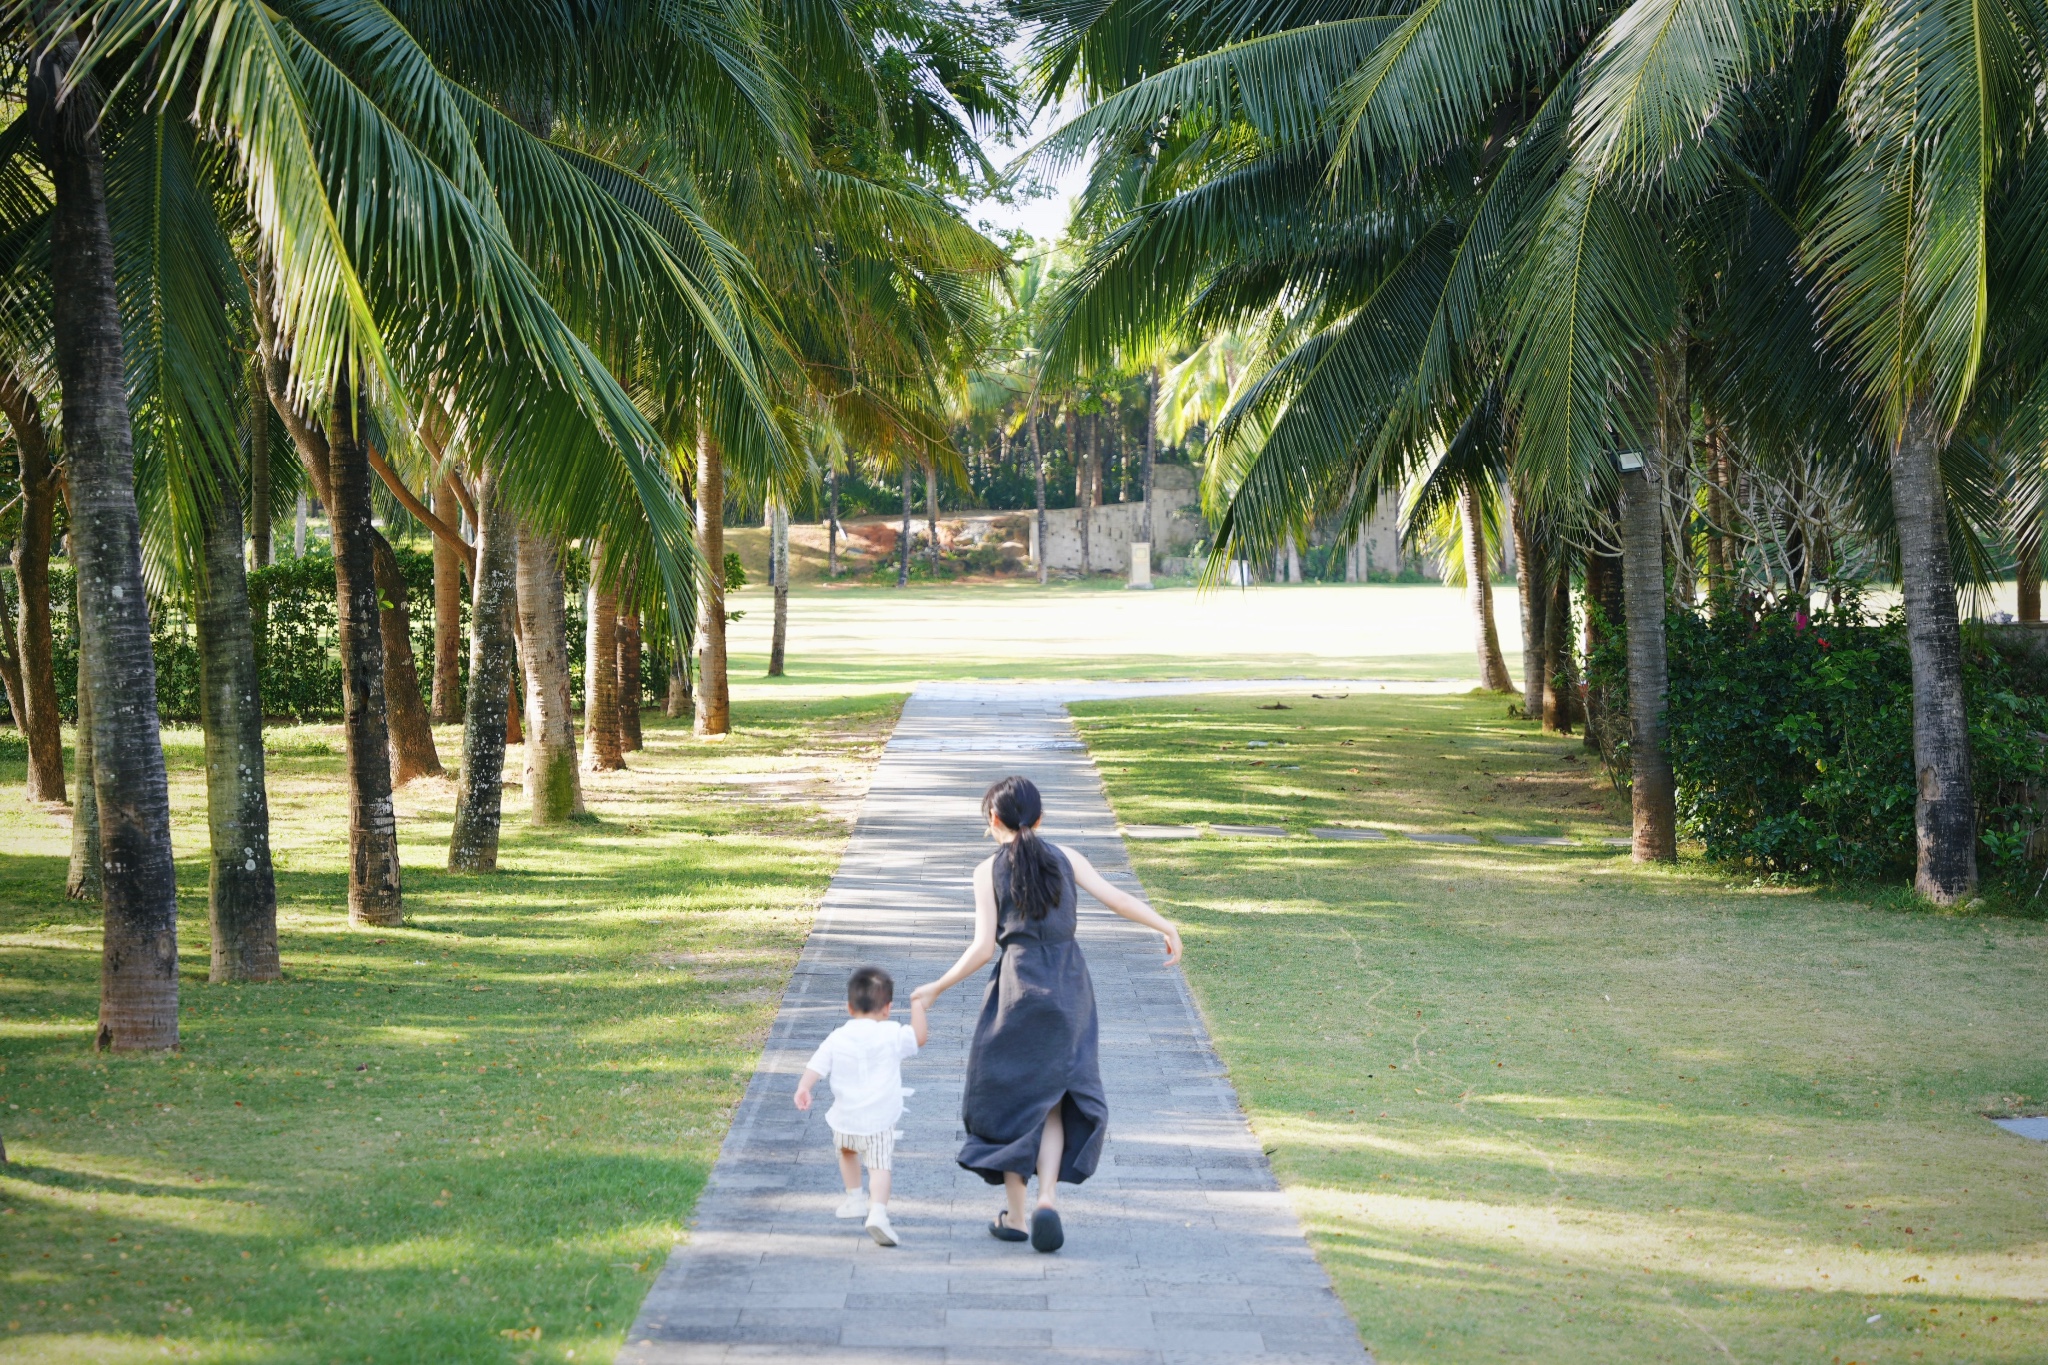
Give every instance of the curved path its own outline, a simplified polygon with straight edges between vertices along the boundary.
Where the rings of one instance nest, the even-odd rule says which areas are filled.
[[[1081,932],[1098,993],[1110,1128],[1103,1167],[1086,1186],[1062,1188],[1068,1245],[1054,1256],[990,1239],[984,1226],[1000,1204],[1000,1193],[955,1166],[961,1081],[979,983],[964,983],[939,1004],[928,1047],[904,1068],[911,1097],[897,1153],[893,1219],[903,1244],[886,1251],[831,1215],[840,1190],[822,1103],[803,1115],[790,1102],[797,1077],[816,1042],[844,1019],[844,980],[855,965],[878,962],[896,976],[899,998],[949,965],[971,934],[970,869],[987,853],[977,803],[988,783],[1013,770],[1029,774],[1046,793],[1049,837],[1079,848],[1110,880],[1137,889],[1098,776],[1060,701],[1084,689],[929,684],[915,691],[877,769],[849,846],[790,982],[774,1027],[697,1209],[690,1239],[671,1254],[617,1358],[632,1365],[740,1361],[1108,1362],[1365,1365],[1369,1360],[1252,1135],[1177,968],[1164,968],[1158,938],[1084,901]]]

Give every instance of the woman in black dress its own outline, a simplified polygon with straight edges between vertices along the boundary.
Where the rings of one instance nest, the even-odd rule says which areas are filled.
[[[926,1006],[1002,951],[986,991],[970,1054],[963,1100],[963,1124],[968,1135],[958,1159],[961,1166],[1006,1189],[1008,1206],[989,1227],[993,1236],[1051,1252],[1064,1242],[1056,1204],[1057,1182],[1082,1183],[1096,1170],[1106,1130],[1107,1110],[1097,1059],[1098,1027],[1092,983],[1075,935],[1078,885],[1120,916],[1156,930],[1165,937],[1169,965],[1179,960],[1182,945],[1176,928],[1140,900],[1112,886],[1075,850],[1040,840],[1041,797],[1029,779],[1009,776],[990,788],[982,802],[990,833],[1002,846],[973,873],[976,908],[974,941],[944,976],[913,991]],[[1039,1198],[1025,1230],[1026,1180],[1036,1173]]]

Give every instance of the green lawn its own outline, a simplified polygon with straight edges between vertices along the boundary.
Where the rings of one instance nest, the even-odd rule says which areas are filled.
[[[509,820],[500,875],[472,880],[441,873],[454,789],[428,780],[400,792],[409,926],[368,932],[346,927],[340,737],[331,726],[272,731],[272,791],[286,982],[273,986],[207,987],[202,779],[196,732],[168,734],[182,899],[183,1050],[166,1058],[96,1057],[91,1051],[98,954],[96,911],[60,899],[66,833],[53,816],[12,799],[0,810],[0,1127],[11,1163],[0,1172],[0,1360],[50,1362],[180,1358],[215,1361],[517,1361],[609,1359],[700,1190],[848,829],[847,822],[900,698],[745,704],[733,739],[711,746],[663,723],[627,773],[588,779],[592,819],[546,833]],[[19,761],[0,773],[18,794]]]
[[[1363,1336],[1383,1361],[2041,1362],[2048,1351],[2048,1148],[1996,1130],[1984,1112],[2041,1112],[2048,1081],[2039,1025],[2048,924],[1875,908],[1847,895],[1735,885],[1698,863],[1643,871],[1616,850],[1217,841],[1134,844],[1136,866],[1158,903],[1186,925],[1190,977],[1247,1109]],[[1498,832],[1614,833],[1626,811],[1575,741],[1542,739],[1488,698],[1373,697],[1324,702],[1301,696],[1274,698],[1198,698],[1076,706],[1120,818],[1128,822],[1245,821]]]

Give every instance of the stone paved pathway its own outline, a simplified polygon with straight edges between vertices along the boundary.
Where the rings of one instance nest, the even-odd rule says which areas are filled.
[[[1055,1256],[995,1241],[984,1231],[1001,1195],[954,1165],[964,1058],[981,984],[964,982],[939,1005],[928,1046],[904,1071],[915,1092],[903,1122],[891,1211],[903,1245],[886,1251],[831,1214],[840,1192],[821,1102],[806,1116],[790,1104],[796,1080],[814,1044],[844,1019],[844,978],[857,963],[878,962],[895,975],[900,993],[944,970],[971,934],[970,870],[990,849],[980,836],[979,795],[998,776],[1022,770],[1046,792],[1049,836],[1080,849],[1114,883],[1136,887],[1098,777],[1060,702],[1070,690],[955,685],[918,688],[877,770],[847,851],[793,975],[774,1027],[683,1245],[672,1253],[617,1358],[628,1365],[745,1361],[907,1362],[1368,1365],[1369,1360],[1250,1131],[1177,969],[1164,968],[1158,938],[1084,900],[1081,933],[1098,993],[1110,1130],[1103,1167],[1087,1185],[1061,1190],[1069,1241]]]

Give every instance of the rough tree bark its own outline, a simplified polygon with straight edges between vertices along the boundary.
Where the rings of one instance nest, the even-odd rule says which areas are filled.
[[[671,640],[667,648],[668,664],[668,686],[663,713],[670,719],[677,719],[691,713],[693,706],[691,694],[687,659],[681,641]]]
[[[275,560],[270,510],[272,490],[270,407],[262,375],[261,358],[254,358],[247,373],[249,405],[248,420],[251,470],[251,497],[248,512],[252,564],[257,569],[269,567]],[[259,679],[266,660],[269,612],[268,590],[260,582],[248,584],[250,603],[250,625]]]
[[[1914,697],[1913,716],[1916,781],[1917,891],[1939,904],[1951,904],[1975,894],[1978,877],[1975,853],[1975,820],[1959,621],[1940,468],[1941,426],[1935,402],[1921,395],[1908,404],[1890,458],[1895,519],[1900,546],[1904,604]]]
[[[486,471],[477,478],[476,568],[471,615],[470,687],[464,710],[463,755],[447,865],[451,871],[488,872],[496,869],[501,829],[503,772],[507,742],[507,714],[518,665],[514,628],[518,542],[516,519],[501,493],[497,476]]]
[[[2017,619],[2023,622],[2037,622],[2041,620],[2040,524],[2037,517],[2032,538],[2021,546],[2017,559],[2016,573]]]
[[[837,463],[835,459],[828,463],[827,479],[828,497],[828,577],[835,578],[839,575],[839,472]]]
[[[444,770],[438,756],[426,703],[420,692],[416,660],[411,643],[409,593],[394,552],[383,534],[370,528],[374,575],[379,601],[379,629],[384,659],[385,714],[390,738],[390,764],[394,788],[421,776],[441,776]]]
[[[938,492],[935,462],[927,461],[925,466],[928,542],[928,560],[936,581],[940,567],[940,547],[938,525]]]
[[[911,549],[912,493],[912,477],[910,465],[906,459],[902,471],[902,508],[898,550],[899,558],[898,588],[906,587],[908,583],[909,566]]]
[[[98,901],[102,894],[102,880],[90,685],[86,673],[81,669],[78,680],[75,755],[75,775],[79,796],[73,807],[73,825],[65,895],[74,900]]]
[[[695,695],[694,733],[704,737],[725,735],[730,729],[730,699],[727,666],[723,510],[725,486],[722,452],[708,430],[700,426],[697,444],[696,513],[701,574],[697,631],[698,662]]]
[[[276,898],[269,834],[262,710],[242,539],[243,515],[233,477],[217,478],[204,527],[202,573],[196,616],[210,844],[209,910],[211,982],[274,981],[281,976],[277,939]]]
[[[787,512],[779,498],[771,503],[770,528],[769,567],[774,607],[768,675],[779,677],[785,674],[788,609],[788,546],[789,524]]]
[[[1545,626],[1542,645],[1541,718],[1545,731],[1558,734],[1570,734],[1577,717],[1577,691],[1572,669],[1570,576],[1567,563],[1560,562],[1550,576],[1550,589],[1544,604]]]
[[[1585,594],[1587,606],[1584,629],[1583,652],[1590,661],[1613,631],[1625,629],[1621,558],[1593,547],[1587,553],[1585,572]],[[1601,695],[1589,686],[1585,695],[1584,722],[1584,748],[1596,750],[1600,747],[1598,727],[1608,724]]]
[[[1078,414],[1069,414],[1069,433],[1077,455],[1077,498],[1081,567],[1081,574],[1084,579],[1093,573],[1091,535],[1096,480],[1094,474],[1095,452],[1092,437],[1092,422],[1084,426],[1084,419]]]
[[[603,544],[593,541],[590,547],[590,580],[586,595],[586,614],[583,766],[590,772],[615,771],[625,767],[620,741],[617,657],[617,589],[603,580],[608,571]]]
[[[571,710],[564,582],[555,541],[523,525],[517,533],[517,607],[520,624],[520,657],[526,673],[525,706],[525,789],[533,824],[554,824],[584,812]]]
[[[177,906],[166,775],[156,703],[156,679],[142,569],[139,518],[134,492],[133,436],[125,383],[122,330],[98,126],[100,97],[89,81],[59,99],[79,45],[69,36],[31,59],[27,93],[28,112],[54,192],[49,248],[54,366],[60,384],[70,512],[70,552],[77,574],[81,632],[81,670],[96,702],[94,780],[101,844],[103,939],[97,1049],[169,1049],[178,1043]]]
[[[1047,549],[1046,465],[1041,443],[1038,415],[1034,406],[1027,418],[1034,466],[1036,543],[1038,561],[1036,566],[1039,584],[1045,586],[1049,579]]]
[[[18,592],[13,644],[20,677],[15,717],[28,749],[26,800],[64,803],[66,796],[60,716],[54,676],[49,560],[51,556],[56,505],[61,492],[62,476],[52,460],[50,441],[38,401],[12,365],[0,369],[0,409],[5,411],[15,435],[21,480],[21,527],[10,554]]]
[[[1510,523],[1515,549],[1518,595],[1523,633],[1523,711],[1531,719],[1545,718],[1547,631],[1552,604],[1547,559],[1536,536],[1532,535],[1520,499],[1515,499]]]
[[[641,620],[637,611],[619,613],[616,629],[617,642],[618,704],[621,747],[624,752],[636,752],[645,748],[641,722],[641,708],[644,691],[643,652]]]
[[[454,547],[437,536],[433,545],[435,653],[431,695],[432,719],[438,723],[452,723],[466,715],[461,696],[460,650],[461,644],[462,559]],[[444,520],[454,522],[462,508],[446,476],[442,478],[434,486],[434,510]]]
[[[1482,686],[1489,691],[1512,692],[1514,688],[1502,654],[1493,610],[1490,572],[1491,564],[1476,484],[1468,481],[1459,490],[1459,507],[1463,525],[1463,541],[1468,601],[1473,619],[1475,651],[1480,669]]]
[[[1152,492],[1156,459],[1157,427],[1156,412],[1159,376],[1157,366],[1147,370],[1145,430],[1142,464],[1142,484],[1140,495],[1144,506],[1139,531],[1140,539],[1149,545],[1154,542],[1155,530]]]
[[[1636,861],[1676,861],[1674,780],[1668,751],[1668,664],[1665,637],[1667,607],[1664,507],[1666,475],[1690,432],[1683,343],[1674,343],[1660,352],[1655,361],[1657,413],[1652,441],[1640,458],[1641,468],[1621,474],[1621,519],[1630,719],[1631,796],[1633,815],[1633,856]]]
[[[376,569],[378,536],[371,522],[370,468],[362,449],[361,415],[355,410],[350,382],[338,379],[326,434],[329,454],[328,483],[333,498],[327,506],[335,554],[344,699],[344,731],[350,802],[350,878],[348,896],[351,923],[390,927],[404,922],[395,810],[392,801],[392,748],[386,708],[386,661]]]

